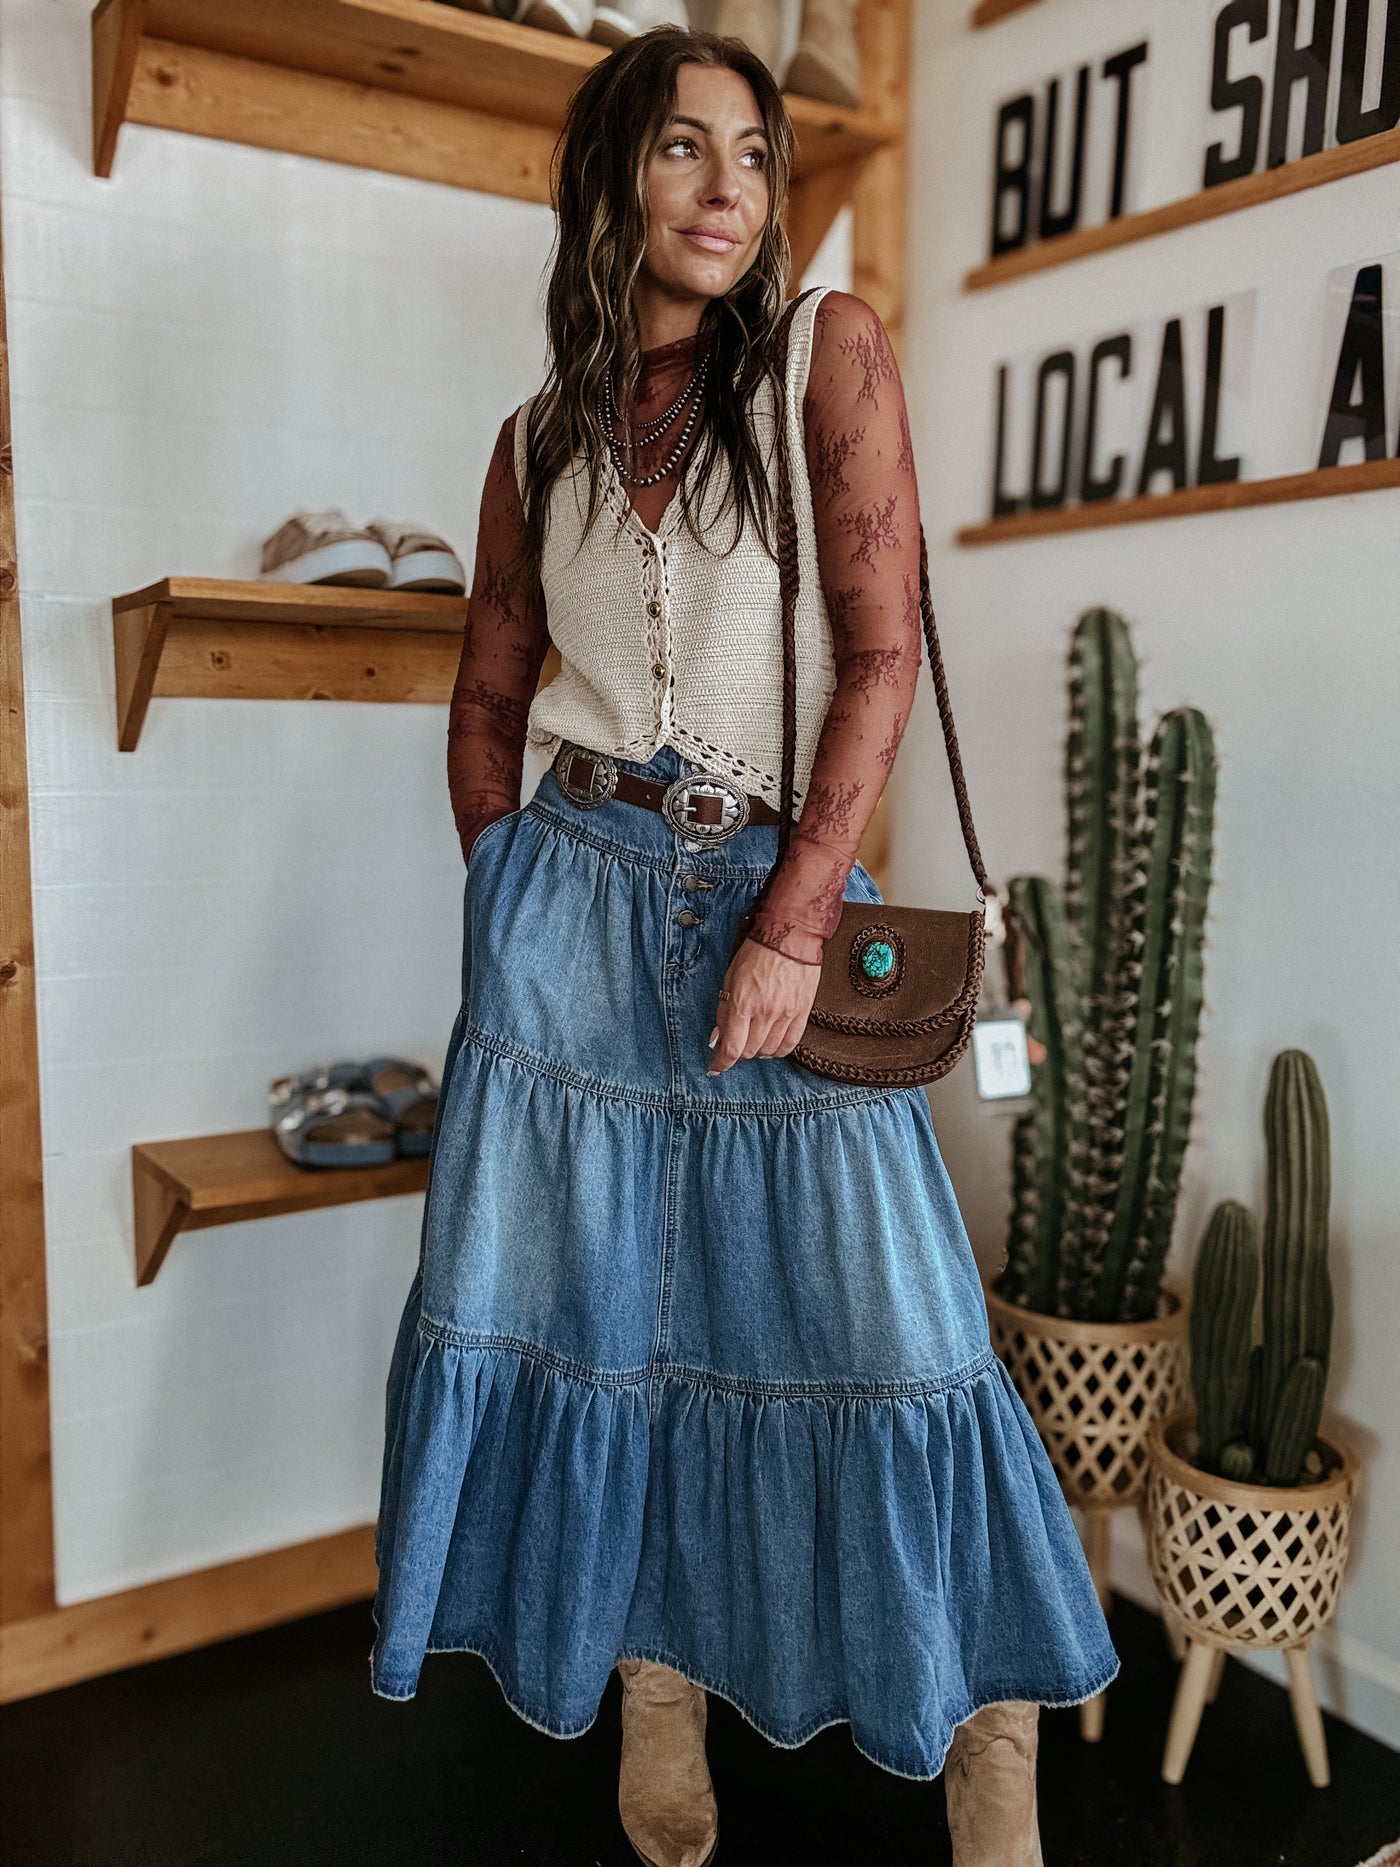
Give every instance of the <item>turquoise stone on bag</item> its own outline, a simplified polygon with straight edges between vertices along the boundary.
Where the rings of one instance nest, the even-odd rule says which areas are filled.
[[[892,947],[884,941],[872,941],[861,951],[859,963],[863,972],[868,978],[878,981],[887,978],[894,967],[895,957]]]

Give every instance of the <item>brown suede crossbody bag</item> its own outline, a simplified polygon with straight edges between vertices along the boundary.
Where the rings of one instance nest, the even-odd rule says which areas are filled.
[[[985,872],[971,816],[929,592],[926,543],[920,526],[920,593],[923,628],[965,846],[983,905],[972,911],[958,911],[844,901],[838,926],[826,942],[816,997],[792,1060],[821,1076],[856,1084],[900,1086],[932,1082],[952,1069],[970,1044],[984,965],[985,903],[993,888]],[[795,617],[799,580],[798,553],[785,424],[778,421],[778,537],[783,653],[783,709],[782,796],[776,861],[739,923],[732,951],[744,940],[792,838],[796,729]],[[784,381],[791,319],[805,292],[788,305],[778,336],[778,378]]]

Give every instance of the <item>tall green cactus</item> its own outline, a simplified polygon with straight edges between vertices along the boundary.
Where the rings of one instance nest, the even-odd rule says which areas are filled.
[[[1055,1309],[1063,1316],[1089,1316],[1091,1299],[1085,1290],[1105,1249],[1113,1210],[1105,1195],[1117,1182],[1121,1160],[1124,1059],[1131,1053],[1119,1026],[1133,1002],[1134,980],[1124,975],[1135,962],[1132,896],[1124,887],[1140,832],[1138,817],[1141,754],[1137,715],[1137,664],[1125,622],[1113,612],[1097,608],[1082,615],[1073,635],[1069,660],[1069,725],[1064,763],[1067,821],[1065,907],[1078,955],[1077,984],[1082,1010],[1082,1101],[1084,1114],[1066,1170],[1076,1194],[1068,1203],[1059,1254]]]
[[[1070,1132],[1082,1123],[1082,1060],[1079,998],[1075,974],[1076,957],[1061,904],[1053,888],[1039,877],[1019,878],[1011,884],[1012,904],[1022,930],[1026,985],[1032,1008],[1028,1034],[1046,1047],[1047,1058],[1032,1074],[1031,1108],[1017,1120],[1013,1133],[1013,1216],[1005,1281],[1018,1300],[1037,1310],[1052,1310],[1057,1290],[1060,1239],[1068,1196],[1067,1168],[1073,1152]]]
[[[1320,1079],[1312,1058],[1300,1049],[1278,1052],[1271,1066],[1264,1121],[1268,1162],[1268,1199],[1262,1253],[1256,1250],[1254,1221],[1244,1208],[1228,1200],[1217,1207],[1197,1258],[1191,1321],[1191,1380],[1196,1402],[1200,1466],[1225,1476],[1287,1486],[1297,1484],[1319,1428],[1330,1353],[1332,1298],[1327,1261],[1330,1160],[1328,1113]],[[1263,1258],[1263,1341],[1250,1347],[1258,1259]]]
[[[1202,941],[1209,882],[1216,765],[1209,725],[1196,709],[1177,709],[1161,719],[1144,763],[1137,734],[1137,667],[1126,625],[1111,611],[1086,611],[1075,628],[1070,655],[1070,727],[1066,746],[1067,872],[1062,913],[1051,884],[1038,877],[1014,878],[1009,889],[1025,938],[1032,1032],[1048,1049],[1033,1075],[1033,1104],[1014,1134],[1013,1208],[1003,1288],[1012,1299],[1051,1313],[1096,1320],[1138,1320],[1153,1316],[1175,1211],[1194,1088],[1194,1058],[1202,996]]]
[[[1268,1199],[1264,1238],[1263,1333],[1260,1406],[1263,1421],[1269,1423],[1268,1481],[1272,1483],[1295,1482],[1320,1420],[1322,1390],[1329,1361],[1333,1303],[1327,1259],[1330,1194],[1330,1133],[1326,1101],[1314,1060],[1302,1049],[1286,1049],[1277,1054],[1271,1067],[1264,1117],[1268,1166]],[[1321,1378],[1296,1369],[1310,1360],[1319,1363]],[[1284,1417],[1293,1418],[1293,1428],[1276,1441]]]
[[[1192,709],[1177,709],[1163,717],[1154,736],[1145,774],[1144,893],[1134,1036],[1128,1082],[1123,1151],[1111,1229],[1092,1283],[1092,1315],[1100,1319],[1139,1318],[1154,1314],[1162,1268],[1169,1248],[1194,1095],[1196,1042],[1203,996],[1203,932],[1209,881],[1209,845],[1215,793],[1215,765],[1211,735],[1203,715]]]

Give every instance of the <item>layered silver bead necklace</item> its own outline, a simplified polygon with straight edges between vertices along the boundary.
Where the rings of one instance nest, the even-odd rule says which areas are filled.
[[[632,448],[641,448],[659,439],[689,399],[690,407],[679,435],[662,466],[650,474],[636,475],[626,470],[616,436],[616,428],[623,426],[616,408],[610,377],[605,379],[599,403],[599,414],[613,464],[620,478],[627,484],[638,486],[654,484],[672,472],[684,453],[703,405],[703,385],[709,361],[708,349],[678,395],[664,412],[641,424],[628,424]]]

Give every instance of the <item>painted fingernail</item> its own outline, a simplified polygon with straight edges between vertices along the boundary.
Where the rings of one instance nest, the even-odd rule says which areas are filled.
[[[712,1031],[707,1041],[707,1047],[712,1049],[716,1046],[719,1036],[719,1030],[717,1024]]]

